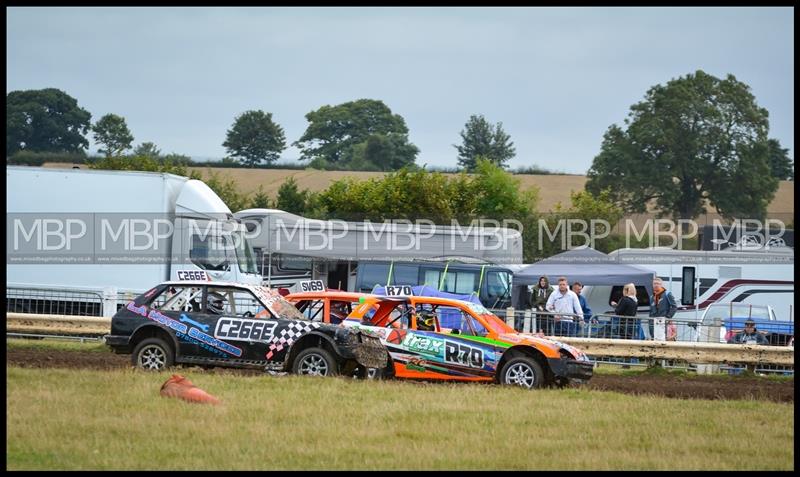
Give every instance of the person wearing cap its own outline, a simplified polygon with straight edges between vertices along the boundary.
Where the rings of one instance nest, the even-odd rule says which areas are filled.
[[[749,319],[745,321],[744,330],[734,335],[731,343],[740,344],[747,344],[768,345],[769,343],[766,337],[757,331],[754,320]]]

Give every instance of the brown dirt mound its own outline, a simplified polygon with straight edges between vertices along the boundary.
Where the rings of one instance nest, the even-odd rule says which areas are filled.
[[[605,391],[612,391],[636,395],[656,395],[673,398],[696,399],[750,399],[780,402],[794,402],[794,380],[776,381],[760,377],[679,376],[665,375],[618,375],[596,374],[586,386],[590,389]],[[7,365],[32,368],[62,368],[107,370],[131,367],[130,355],[121,355],[110,353],[33,349],[7,348]],[[260,375],[263,371],[250,369],[213,368],[210,372],[240,375]]]
[[[636,376],[614,375],[594,375],[588,385],[590,389],[619,392],[638,395],[650,394],[673,398],[696,399],[745,399],[766,400],[778,402],[794,402],[794,380],[776,381],[757,376],[753,377],[695,376],[658,376],[640,375]]]

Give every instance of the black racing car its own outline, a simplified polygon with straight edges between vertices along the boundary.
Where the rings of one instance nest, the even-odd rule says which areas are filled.
[[[217,366],[260,368],[269,371],[285,371],[307,375],[350,375],[367,376],[367,368],[384,368],[387,364],[388,353],[378,338],[343,327],[310,321],[274,290],[266,287],[234,283],[199,281],[174,281],[156,286],[123,307],[112,318],[111,333],[103,338],[116,353],[132,353],[132,363],[139,368],[160,370],[177,363]]]

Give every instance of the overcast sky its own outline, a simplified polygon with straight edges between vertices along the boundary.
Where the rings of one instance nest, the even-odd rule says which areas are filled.
[[[95,121],[108,112],[124,116],[137,144],[149,140],[164,151],[186,154],[198,159],[221,158],[226,154],[222,144],[235,116],[251,108],[270,112],[285,131],[288,144],[298,139],[306,129],[305,114],[326,104],[334,105],[361,98],[381,99],[407,122],[411,141],[420,148],[417,164],[455,167],[460,131],[471,114],[483,114],[490,122],[501,122],[516,145],[517,156],[509,162],[511,167],[534,165],[568,173],[585,173],[599,150],[603,133],[613,123],[622,124],[631,105],[641,100],[648,88],[701,69],[720,78],[729,73],[750,86],[758,104],[770,112],[770,137],[778,138],[794,159],[793,8],[153,8],[47,8],[7,8],[7,91],[55,87],[73,96]],[[281,162],[296,162],[300,152],[292,146],[283,152]]]

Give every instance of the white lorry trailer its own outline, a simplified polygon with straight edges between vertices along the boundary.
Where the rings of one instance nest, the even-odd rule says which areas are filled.
[[[498,221],[488,221],[466,224],[462,227],[437,225],[429,221],[356,222],[312,220],[276,209],[245,209],[234,214],[252,231],[252,240],[260,272],[268,286],[289,288],[304,280],[321,279],[330,288],[354,291],[370,291],[375,284],[429,285],[451,293],[464,294],[477,293],[484,305],[493,308],[505,308],[510,300],[511,272],[501,265],[505,263],[519,263],[522,259],[522,237],[519,231]]]
[[[202,181],[165,173],[40,168],[7,166],[7,311],[18,312],[112,316],[121,301],[149,289],[157,283],[184,278],[178,275],[193,272],[189,278],[200,276],[213,280],[260,284],[253,253],[243,225],[217,195]]]

